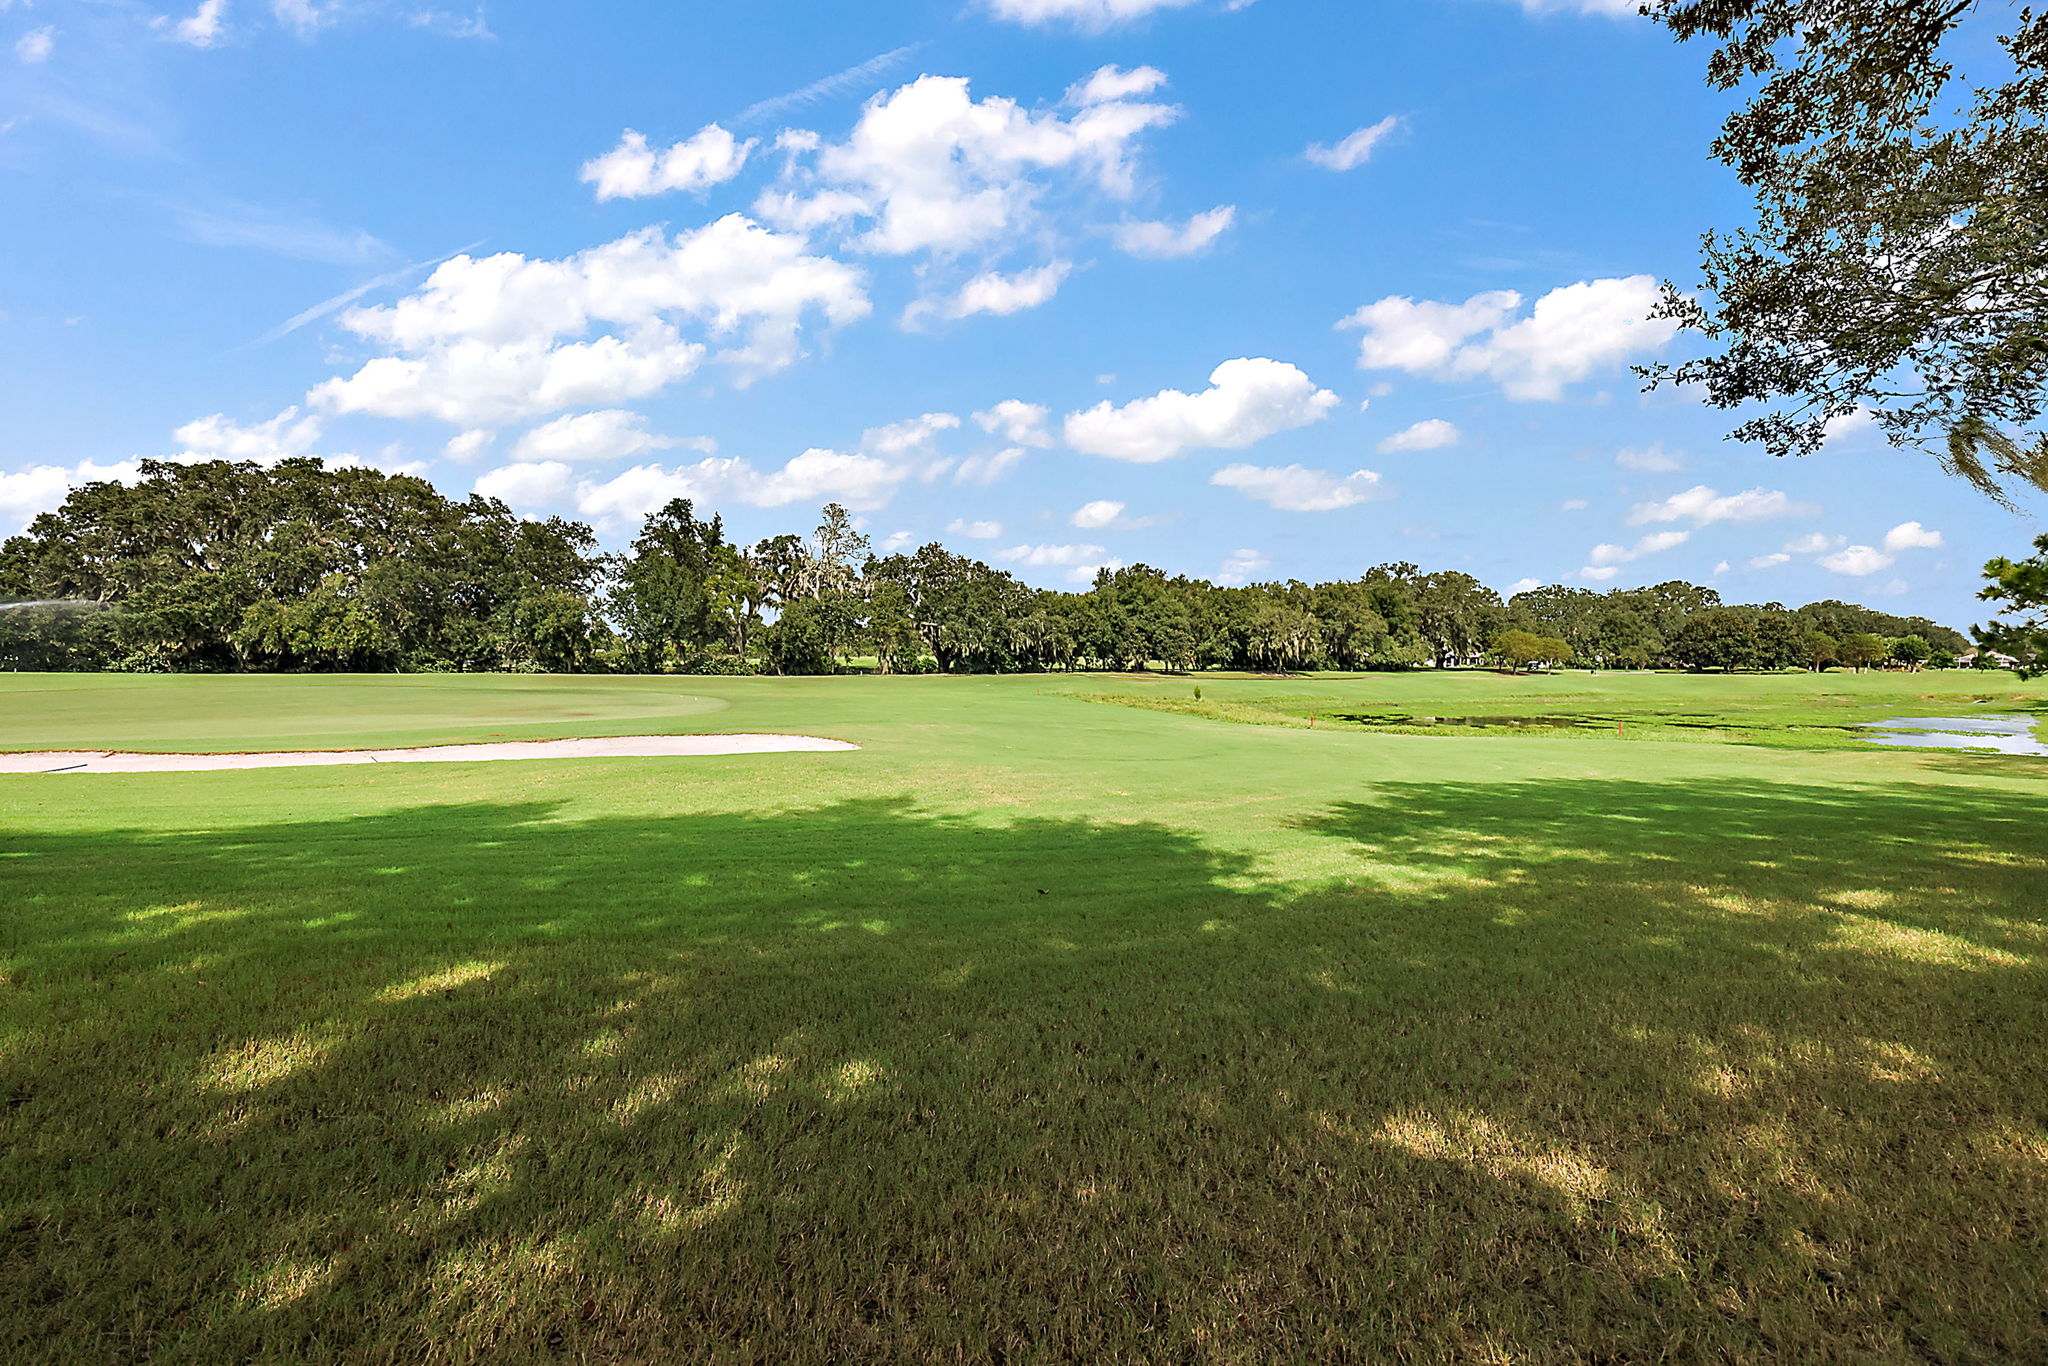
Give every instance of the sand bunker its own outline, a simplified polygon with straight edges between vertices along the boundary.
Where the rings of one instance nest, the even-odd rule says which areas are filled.
[[[182,754],[66,751],[0,755],[0,773],[161,773],[405,763],[511,761],[583,758],[645,758],[859,750],[859,746],[840,741],[805,736],[746,734],[614,737],[524,742],[481,743],[405,749],[217,754]]]

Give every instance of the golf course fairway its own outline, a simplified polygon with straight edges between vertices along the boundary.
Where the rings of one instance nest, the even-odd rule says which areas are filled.
[[[0,750],[260,751],[386,748],[614,736],[765,733],[842,740],[859,751],[0,778],[0,1355],[18,1363],[427,1362],[2015,1362],[2048,1358],[2048,760],[1870,746],[1857,728],[1885,718],[2048,713],[2048,683],[1948,672],[1750,676],[1417,674],[1289,679],[1060,675],[997,678],[191,677],[0,675]]]

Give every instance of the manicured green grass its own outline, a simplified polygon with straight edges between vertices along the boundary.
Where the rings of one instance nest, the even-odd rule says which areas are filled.
[[[691,689],[689,680],[485,675],[289,676],[0,675],[0,751],[110,748],[170,752],[373,748],[727,729],[716,716],[730,705],[722,698]]]
[[[1187,694],[1194,680],[57,679],[0,677],[0,746],[231,749],[686,730],[796,731],[855,740],[861,753],[0,780],[0,1360],[29,1362],[422,1361],[774,1362],[2017,1361],[2048,1359],[2048,1067],[2048,760],[1613,738],[1431,737],[1235,724],[1063,697],[1062,691]],[[1496,715],[1518,681],[1480,677],[1202,682],[1206,701],[1296,697]],[[1796,711],[1795,680],[1598,679],[1603,707]],[[1949,714],[1948,675],[1828,681],[1889,714]],[[1998,678],[1999,706],[2040,705],[2048,691]]]

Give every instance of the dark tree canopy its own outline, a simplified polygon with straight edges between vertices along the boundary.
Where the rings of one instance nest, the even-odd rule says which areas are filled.
[[[1961,633],[1922,617],[1906,617],[1836,600],[1825,600],[1800,607],[1794,614],[1806,628],[1840,639],[1851,634],[1864,633],[1890,638],[1917,635],[1935,647],[1953,652],[1960,652],[1968,648],[1968,641]]]
[[[1724,609],[1714,589],[1677,581],[1609,592],[1543,587],[1507,600],[1468,574],[1385,562],[1348,581],[1224,586],[1142,565],[1099,571],[1087,592],[1039,590],[999,568],[931,543],[911,554],[874,555],[844,508],[828,504],[815,531],[734,544],[720,515],[680,499],[651,512],[624,551],[600,555],[591,529],[573,521],[520,519],[495,500],[448,501],[419,479],[296,460],[265,469],[253,464],[150,464],[137,484],[91,484],[0,547],[0,599],[63,599],[66,606],[0,612],[0,668],[317,671],[517,670],[703,673],[826,673],[862,656],[880,671],[992,673],[1069,668],[1286,671],[1576,662],[1602,667],[1762,667],[1833,662],[1834,652],[1807,649],[1813,633],[1878,632],[1881,660],[1907,635],[1954,654],[1965,641],[1936,623],[1839,603],[1738,609],[1751,643],[1735,654],[1696,653],[1691,625]]]
[[[1504,630],[1493,641],[1490,653],[1510,668],[1519,671],[1540,664],[1557,664],[1573,658],[1573,647],[1563,638],[1542,636],[1520,627]]]
[[[1669,645],[1674,661],[1691,670],[1777,670],[1808,662],[1805,632],[1791,615],[1750,607],[1712,607],[1687,620]]]
[[[675,652],[689,653],[720,637],[726,620],[719,594],[719,576],[738,561],[737,553],[726,541],[721,517],[700,521],[690,500],[677,498],[649,516],[618,568],[609,600],[610,611],[644,667],[655,667]]]
[[[0,548],[0,595],[120,604],[122,611],[97,620],[101,650],[136,667],[172,669],[581,669],[589,660],[588,594],[597,572],[590,529],[574,522],[521,520],[495,499],[446,500],[423,480],[296,458],[266,469],[250,463],[144,464],[139,482],[89,484]]]
[[[1921,447],[2001,501],[2015,481],[2048,490],[2048,435],[2042,424],[2048,369],[2048,14],[1992,0],[1651,0],[1643,10],[1682,39],[1714,42],[1707,78],[1719,90],[1745,90],[1749,102],[1728,119],[1712,150],[1757,196],[1754,225],[1705,237],[1701,291],[1668,290],[1662,313],[1717,344],[1715,355],[1645,371],[1652,383],[1698,384],[1715,406],[1768,405],[1734,433],[1779,455],[1813,453],[1835,424],[1867,411],[1895,445]]]

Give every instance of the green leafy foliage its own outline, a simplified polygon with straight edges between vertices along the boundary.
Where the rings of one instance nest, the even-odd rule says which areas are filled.
[[[2048,490],[2048,436],[2039,427],[2048,378],[2048,16],[2026,7],[1961,0],[1654,0],[1645,10],[1680,38],[1715,42],[1707,77],[1718,90],[1746,90],[1747,103],[1728,118],[1712,150],[1754,193],[1758,213],[1752,226],[1706,235],[1699,293],[1668,287],[1661,313],[1718,345],[1713,355],[1645,372],[1654,382],[1699,385],[1715,406],[1769,405],[1734,433],[1779,455],[1815,452],[1837,424],[1868,413],[1895,445],[1917,445],[1996,498],[2013,482]]]
[[[1493,640],[1491,653],[1514,669],[1525,670],[1539,663],[1552,665],[1564,662],[1572,656],[1572,646],[1562,638],[1540,636],[1526,630],[1517,628],[1504,631]]]
[[[1860,632],[1851,635],[1842,641],[1838,652],[1842,663],[1859,671],[1882,662],[1889,657],[1891,645],[1883,636],[1866,632]]]
[[[1805,634],[1790,615],[1744,607],[1715,607],[1699,613],[1687,620],[1670,644],[1673,658],[1683,667],[1694,670],[1778,670],[1800,663],[1809,655]]]
[[[1927,663],[1934,651],[1927,641],[1917,635],[1909,635],[1890,642],[1890,660],[1916,671]]]
[[[830,673],[865,653],[883,673],[1234,669],[1274,673],[1478,666],[1507,631],[1544,642],[1512,663],[1577,661],[1623,669],[1687,663],[1675,646],[1688,622],[1724,606],[1715,590],[1678,581],[1609,593],[1548,586],[1506,600],[1470,575],[1385,562],[1348,581],[1223,586],[1141,565],[1101,570],[1085,593],[1036,590],[1005,571],[938,545],[877,557],[844,508],[828,504],[811,536],[777,535],[745,548],[729,540],[721,517],[678,499],[650,513],[624,552],[599,555],[591,529],[573,521],[526,521],[493,500],[447,501],[421,480],[299,459],[268,469],[251,464],[150,465],[136,485],[92,484],[0,548],[0,598],[79,599],[85,606],[0,612],[0,667],[169,671],[439,671],[704,673]],[[1960,652],[1966,640],[1936,623],[1830,601],[1799,609],[1761,608],[1775,640],[1787,631],[1874,629]]]
[[[596,572],[590,529],[572,522],[522,520],[496,500],[449,501],[420,479],[296,458],[266,469],[250,463],[144,464],[138,482],[87,485],[0,548],[0,589],[10,595],[119,605],[77,664],[189,670],[319,670],[580,668],[590,656],[589,596]]]
[[[2048,534],[2036,539],[2034,556],[2021,562],[2002,557],[1987,564],[1988,586],[1979,594],[1983,599],[2001,604],[2001,612],[2012,616],[2013,620],[1996,622],[1976,632],[1981,649],[2003,655],[2013,660],[2016,668],[2029,678],[2048,672]]]

